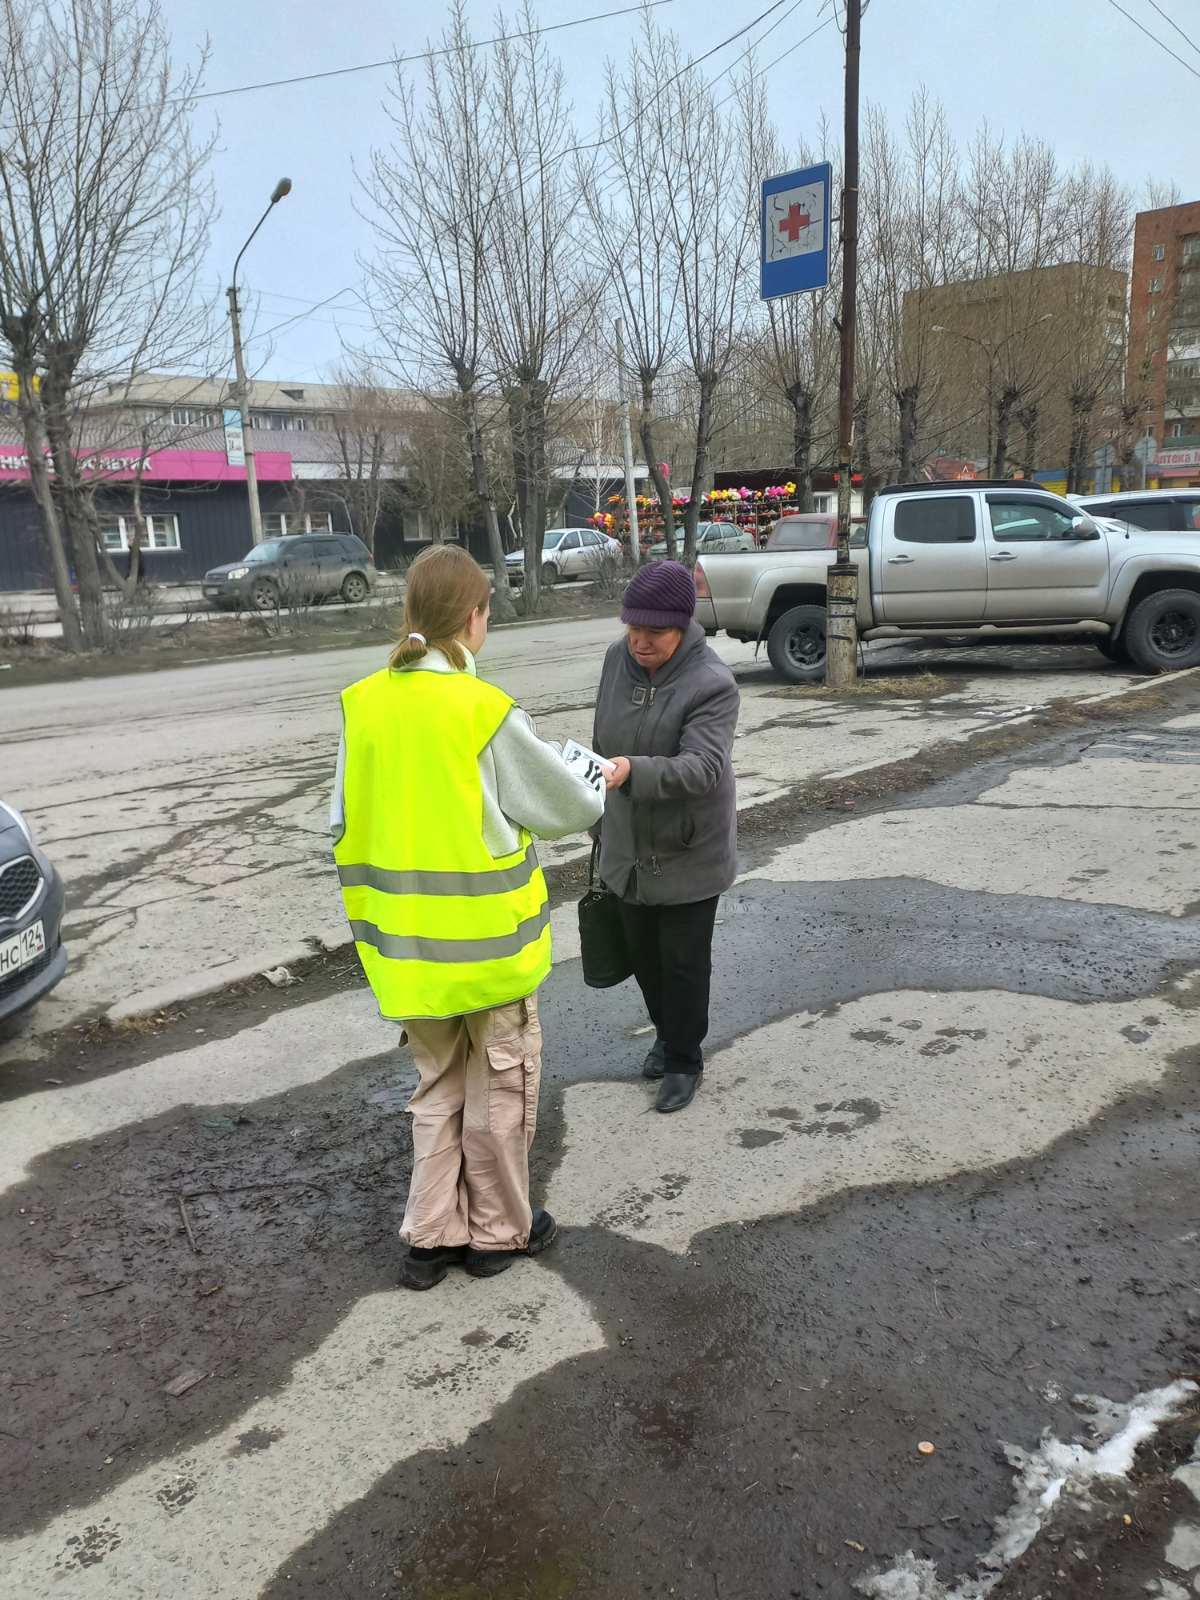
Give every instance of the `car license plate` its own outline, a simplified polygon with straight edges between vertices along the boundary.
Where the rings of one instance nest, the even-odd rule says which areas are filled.
[[[0,981],[34,961],[46,951],[46,943],[43,922],[40,920],[0,944]]]
[[[203,589],[203,593],[205,597],[213,597],[218,596],[221,592],[220,588],[208,586]]]

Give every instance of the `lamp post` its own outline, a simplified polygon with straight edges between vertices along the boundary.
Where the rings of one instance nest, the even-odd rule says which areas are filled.
[[[989,472],[993,471],[993,420],[995,364],[1000,350],[1013,339],[1054,318],[1054,314],[1048,311],[1024,327],[1015,330],[993,345],[973,335],[942,325],[932,325],[930,331],[935,334],[942,334],[961,339],[978,347],[986,354],[988,365],[987,388],[987,455]],[[1001,475],[998,469],[995,476]]]
[[[262,542],[262,523],[254,452],[249,441],[250,427],[247,413],[248,387],[242,347],[237,281],[237,275],[243,256],[272,210],[292,189],[291,179],[285,177],[280,179],[272,193],[267,207],[236,257],[230,286],[227,292],[232,330],[236,386],[233,397],[242,422],[246,479],[253,544]]]

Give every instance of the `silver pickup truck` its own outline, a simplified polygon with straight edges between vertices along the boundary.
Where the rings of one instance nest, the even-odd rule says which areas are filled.
[[[904,485],[882,489],[871,505],[865,536],[859,531],[850,554],[860,572],[858,622],[862,638],[994,642],[1010,638],[1089,639],[1110,659],[1128,661],[1149,672],[1200,666],[1200,532],[1150,532],[1093,517],[1058,495],[1018,481]],[[777,675],[791,683],[818,681],[824,676],[827,571],[837,552],[781,550],[754,554],[703,556],[697,565],[698,619],[711,634],[722,630],[737,640],[764,643]]]

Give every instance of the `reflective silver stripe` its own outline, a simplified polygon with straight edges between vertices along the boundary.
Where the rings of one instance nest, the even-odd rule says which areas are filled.
[[[513,933],[478,939],[444,939],[421,936],[402,936],[385,933],[371,922],[351,919],[350,925],[355,942],[371,945],[388,959],[439,962],[465,962],[482,961],[516,955],[538,939],[551,922],[548,901],[536,915],[519,924]]]
[[[531,842],[523,859],[511,867],[479,872],[429,871],[393,871],[364,864],[339,866],[339,881],[344,888],[363,886],[393,894],[444,896],[482,896],[498,894],[523,887],[531,881],[539,865],[534,847]]]

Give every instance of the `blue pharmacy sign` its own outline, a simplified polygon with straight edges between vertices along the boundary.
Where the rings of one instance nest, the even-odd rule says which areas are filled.
[[[830,223],[832,170],[829,162],[767,178],[762,182],[761,243],[761,299],[771,299],[825,287],[829,283]]]

